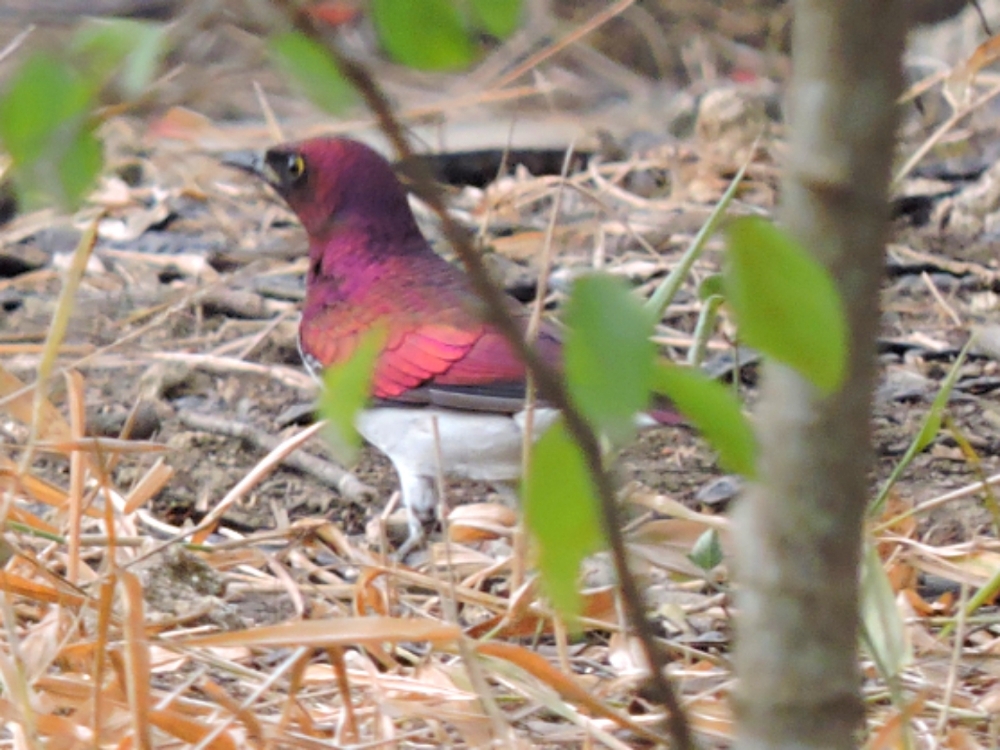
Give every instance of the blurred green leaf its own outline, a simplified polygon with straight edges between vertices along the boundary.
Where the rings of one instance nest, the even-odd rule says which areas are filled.
[[[369,331],[362,337],[352,355],[343,362],[325,369],[323,373],[323,390],[320,396],[318,407],[319,416],[329,421],[330,427],[326,432],[331,447],[338,459],[347,464],[354,463],[361,440],[355,427],[355,417],[370,398],[373,377],[378,356],[382,349],[386,334],[382,328],[376,328]]]
[[[29,58],[15,73],[0,97],[0,139],[12,160],[12,173],[19,196],[29,207],[47,201],[55,201],[64,209],[73,209],[92,187],[102,165],[101,145],[94,132],[96,124],[87,114],[92,104],[90,88],[71,66],[47,54],[39,53]]]
[[[413,68],[425,70],[459,70],[466,67],[476,59],[476,49],[452,0],[373,0],[371,8],[372,18],[379,40],[385,50],[394,60]]]
[[[809,253],[786,233],[767,221],[757,217],[745,217],[732,222],[727,229],[727,250],[724,274],[726,302],[734,312],[741,339],[776,360],[792,367],[824,393],[830,393],[840,386],[845,374],[847,357],[847,325],[841,299],[831,276]]]
[[[674,405],[704,436],[709,443],[719,454],[719,462],[726,470],[751,478],[756,475],[756,441],[751,425],[743,414],[740,403],[728,388],[716,381],[710,379],[698,370],[674,365],[662,364],[655,370],[656,391],[670,398]]]
[[[912,651],[891,583],[884,569],[875,546],[870,540],[866,540],[861,569],[860,593],[862,638],[867,646],[879,671],[892,687],[896,687],[903,671],[912,661]]]
[[[116,73],[123,94],[128,97],[140,96],[154,79],[161,59],[165,50],[165,27],[161,24],[122,18],[85,21],[75,34],[71,45],[75,54],[82,58],[87,77],[94,86],[101,87],[111,75]]]
[[[504,39],[511,35],[517,28],[522,14],[522,0],[471,0],[471,7],[475,25],[498,39]]]
[[[42,156],[54,134],[72,120],[83,116],[91,102],[89,88],[68,65],[47,54],[40,53],[31,57],[17,70],[0,98],[0,138],[15,164],[29,164]]]
[[[648,406],[652,388],[656,349],[652,340],[653,320],[640,301],[621,280],[605,274],[595,274],[580,278],[574,283],[565,310],[564,320],[567,326],[564,352],[567,383],[572,396],[586,417],[617,444],[627,441],[635,431],[635,415]]]
[[[275,63],[282,72],[301,88],[303,94],[313,103],[326,111],[334,113],[342,111],[355,97],[354,90],[341,74],[335,62],[321,45],[297,32],[285,32],[272,37],[269,43],[269,51]]]
[[[526,524],[539,546],[538,565],[545,589],[553,604],[559,611],[570,617],[579,613],[580,599],[578,588],[579,566],[584,557],[604,547],[604,538],[598,512],[599,504],[583,455],[560,418],[534,444],[528,475],[524,481],[523,493]]]
[[[87,19],[78,28],[71,42],[71,49],[81,60],[88,77],[102,80],[110,76],[125,59],[133,47],[132,40],[125,34],[120,33],[121,26],[110,26],[106,20]]]
[[[1000,591],[1000,569],[996,569],[985,583],[974,591],[965,604],[964,615],[956,612],[956,617],[942,627],[939,633],[942,639],[949,637],[963,617],[971,617],[979,608],[986,606],[995,607],[995,600]]]
[[[722,274],[711,274],[703,279],[699,285],[698,290],[698,294],[699,300],[704,301],[714,296],[724,296],[724,280]]]
[[[722,563],[723,559],[723,554],[718,533],[715,529],[708,529],[697,539],[688,557],[697,566],[707,573]]]
[[[715,294],[702,299],[703,303],[693,336],[693,344],[688,351],[687,364],[692,367],[700,367],[707,351],[708,342],[715,330],[718,318],[718,311],[725,299],[720,295]]]
[[[90,191],[103,166],[103,144],[92,129],[85,128],[77,131],[64,153],[56,164],[62,196],[57,202],[67,206],[77,205]]]
[[[913,443],[915,453],[921,452],[932,443],[941,429],[943,417],[958,377],[965,362],[971,340],[963,348],[940,387],[925,417],[920,430]]]

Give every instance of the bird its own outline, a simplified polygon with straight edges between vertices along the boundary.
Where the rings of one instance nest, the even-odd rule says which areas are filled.
[[[424,538],[424,525],[435,518],[438,504],[436,488],[438,474],[499,485],[519,479],[525,431],[526,368],[502,334],[482,318],[480,301],[466,273],[437,254],[419,229],[405,190],[388,161],[367,145],[344,137],[322,137],[280,145],[226,162],[254,174],[271,186],[297,216],[309,239],[306,291],[298,334],[298,346],[305,368],[318,380],[325,369],[349,359],[367,332],[379,326],[385,331],[373,374],[371,400],[354,421],[360,435],[388,457],[399,477],[401,498],[408,514],[409,536],[396,553],[401,559]],[[533,344],[541,360],[559,369],[562,363],[562,344],[557,327],[543,321]],[[542,404],[533,413],[533,438],[558,418],[558,411]],[[523,332],[528,331],[529,309],[511,297],[507,308]]]

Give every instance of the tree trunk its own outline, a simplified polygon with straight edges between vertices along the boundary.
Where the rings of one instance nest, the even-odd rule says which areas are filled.
[[[901,61],[906,32],[905,0],[794,0],[793,79],[789,96],[790,150],[783,183],[780,217],[786,228],[832,271],[845,304],[850,332],[848,374],[841,391],[824,398],[793,371],[776,364],[766,365],[759,412],[760,479],[734,511],[738,613],[735,664],[739,680],[734,699],[739,724],[737,748],[853,748],[863,719],[857,654],[859,562],[871,460],[870,410],[876,359],[875,341],[879,319],[878,297],[888,219],[888,188],[894,151],[898,96],[902,88]]]

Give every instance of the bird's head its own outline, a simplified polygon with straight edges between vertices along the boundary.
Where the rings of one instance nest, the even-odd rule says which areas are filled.
[[[347,138],[316,138],[277,146],[247,159],[228,159],[226,163],[254,173],[268,183],[286,202],[296,214],[310,237],[316,239],[327,237],[338,227],[370,228],[377,226],[381,235],[404,235],[418,231],[404,190],[388,162],[370,147]]]

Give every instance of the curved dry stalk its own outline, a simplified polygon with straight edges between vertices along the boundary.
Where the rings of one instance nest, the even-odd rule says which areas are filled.
[[[502,292],[495,286],[466,232],[448,213],[441,194],[423,163],[415,159],[402,128],[384,94],[363,66],[346,57],[315,25],[312,19],[289,1],[276,2],[286,14],[296,30],[324,46],[335,60],[340,71],[362,96],[401,160],[414,164],[414,178],[420,196],[440,218],[443,233],[464,265],[474,290],[482,301],[486,320],[498,329],[524,363],[540,395],[561,411],[567,430],[582,451],[600,503],[600,512],[619,583],[626,616],[642,645],[650,673],[641,691],[647,700],[666,709],[668,728],[677,750],[692,750],[694,746],[689,724],[667,673],[668,656],[658,642],[652,625],[646,616],[641,592],[629,569],[624,538],[620,531],[620,515],[613,480],[603,467],[600,445],[595,434],[571,400],[561,376],[539,358],[534,348],[527,344],[514,320],[508,313]]]

